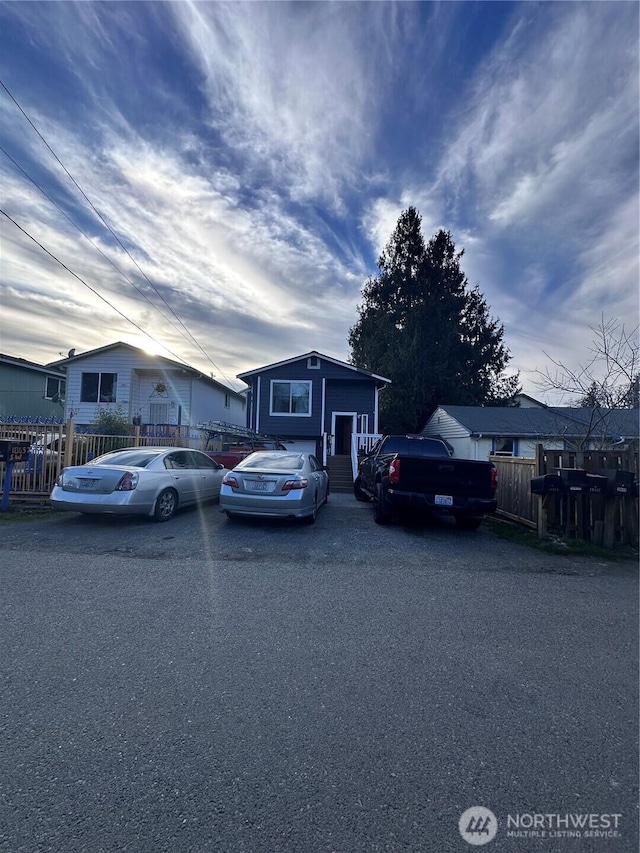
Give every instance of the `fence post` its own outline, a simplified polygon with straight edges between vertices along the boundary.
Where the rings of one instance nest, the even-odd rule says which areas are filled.
[[[537,495],[538,506],[537,521],[537,531],[540,538],[546,537],[548,531],[547,510],[547,502],[546,498],[550,496]],[[535,468],[536,476],[542,476],[545,472],[544,470],[545,466],[543,446],[540,442],[535,445]]]
[[[140,427],[139,425],[135,425],[134,430],[134,446],[139,448],[140,444]]]
[[[68,467],[72,464],[74,439],[74,423],[73,418],[68,418],[66,425],[66,440],[63,463],[63,467]]]

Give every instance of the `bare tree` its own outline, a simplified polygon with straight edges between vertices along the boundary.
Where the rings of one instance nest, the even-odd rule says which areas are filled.
[[[639,326],[628,332],[624,324],[615,319],[605,320],[603,316],[599,325],[591,328],[594,335],[585,363],[573,368],[545,353],[553,365],[542,371],[537,371],[539,377],[535,384],[543,391],[562,392],[573,396],[575,400],[573,405],[591,411],[586,425],[588,433],[585,437],[585,444],[605,437],[612,409],[638,408],[638,386],[640,374],[640,358],[638,334]]]

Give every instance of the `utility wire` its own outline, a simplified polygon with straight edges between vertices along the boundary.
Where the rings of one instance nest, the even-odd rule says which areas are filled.
[[[14,165],[51,203],[85,238],[102,256],[131,286],[135,288],[148,303],[166,319],[160,310],[144,292],[117,265],[82,229],[56,201],[32,178],[1,145],[0,150]],[[179,328],[169,320],[169,322],[176,331],[180,332]]]
[[[133,325],[141,332],[167,351],[171,353],[178,361],[190,367],[181,357],[174,353],[167,347],[147,332],[134,321],[128,317],[82,278],[74,272],[51,252],[42,245],[39,241],[23,228],[5,211],[0,208],[0,213],[10,221],[26,236],[31,240],[51,258],[86,287],[95,295],[104,302],[124,319]]]
[[[215,369],[220,372],[230,385],[234,385],[206,352],[185,325],[181,319],[146,275],[101,214],[96,208],[44,137],[32,121],[2,80],[0,80],[0,84],[15,105],[72,182],[113,237],[134,264],[140,273],[149,284],[167,308],[176,319],[188,337]]]

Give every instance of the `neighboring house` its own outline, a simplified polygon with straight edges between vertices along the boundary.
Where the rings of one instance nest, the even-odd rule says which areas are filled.
[[[546,404],[541,402],[522,392],[520,392],[514,395],[514,400],[517,405],[522,408],[546,408]]]
[[[276,436],[288,447],[315,453],[318,458],[326,462],[326,455],[351,455],[351,436],[356,433],[369,434],[378,432],[379,391],[391,382],[387,379],[315,351],[239,374],[238,378],[249,384],[247,427],[261,433]]]
[[[125,343],[119,342],[68,357],[47,367],[66,368],[66,416],[74,418],[78,425],[86,425],[92,422],[98,409],[121,407],[132,420],[136,418],[142,424],[194,427],[203,422],[217,421],[244,426],[246,419],[246,399],[244,393],[238,392],[193,368],[160,356],[148,354],[143,350]]]
[[[0,354],[0,418],[10,416],[18,419],[53,418],[63,418],[65,413],[64,405],[65,389],[65,373],[63,369],[42,365],[8,355]]]
[[[604,410],[581,408],[547,407],[543,405],[520,408],[444,406],[437,407],[422,430],[423,435],[442,438],[453,450],[454,457],[486,460],[491,455],[498,455],[531,458],[535,456],[535,445],[541,443],[547,449],[609,449],[616,446],[625,446],[639,439],[639,410],[625,409]]]

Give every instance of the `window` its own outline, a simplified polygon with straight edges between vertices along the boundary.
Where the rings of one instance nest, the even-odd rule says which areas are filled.
[[[231,398],[229,394],[225,394],[224,405],[225,408],[230,409],[231,407]]]
[[[311,416],[311,382],[303,381],[271,381],[270,414],[278,416],[286,415],[293,416]]]
[[[117,373],[82,373],[81,396],[81,402],[90,402],[109,403],[116,402],[117,382]]]
[[[64,379],[48,377],[46,379],[45,398],[56,401],[64,399],[66,383]]]
[[[493,451],[494,455],[505,456],[515,456],[515,441],[511,438],[499,438],[494,440],[494,447]]]
[[[165,403],[150,403],[150,424],[167,424],[169,421],[169,404]]]
[[[173,453],[165,457],[164,464],[166,469],[188,470],[195,467],[191,455],[188,451],[178,451],[180,452]]]
[[[307,365],[308,369],[320,369],[320,360],[318,356],[310,356],[307,360]]]

